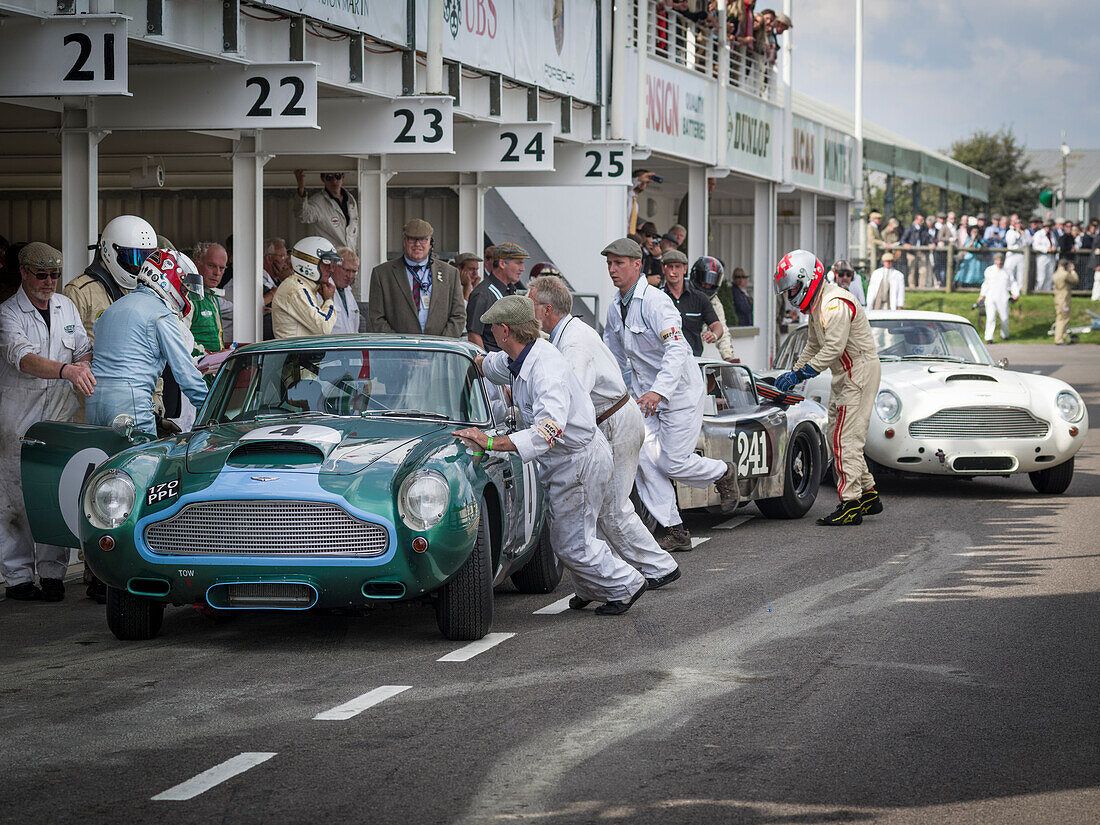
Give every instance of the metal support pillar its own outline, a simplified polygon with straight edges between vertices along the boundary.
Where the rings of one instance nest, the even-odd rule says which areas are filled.
[[[946,215],[948,208],[948,193],[946,188],[940,186],[939,191],[939,204],[938,208],[940,213]]]
[[[233,53],[239,51],[240,27],[239,0],[222,0],[222,23],[223,37],[222,52]]]
[[[459,214],[458,239],[460,252],[472,252],[481,256],[484,240],[484,197],[487,187],[478,184],[476,174],[461,175],[461,182],[457,189],[459,200]]]
[[[263,217],[263,169],[268,157],[261,152],[262,131],[243,132],[239,140],[235,141],[232,159],[233,192],[232,203],[232,225],[234,244],[234,338],[240,342],[256,342],[262,340],[262,280],[260,275],[262,267]]]
[[[625,3],[614,3],[612,7],[612,30],[610,86],[610,139],[619,140],[625,138],[626,82],[626,42],[627,12]]]
[[[368,168],[368,161],[359,158],[357,171],[360,217],[360,242],[359,246],[360,272],[357,288],[359,301],[368,301],[370,287],[369,274],[373,267],[387,260],[388,213],[387,191],[388,181],[394,173],[385,170],[385,156],[380,156],[379,169]]]
[[[81,274],[92,258],[88,247],[97,242],[99,229],[98,208],[98,144],[106,132],[93,132],[88,129],[88,113],[86,109],[66,106],[63,111],[63,129],[61,135],[62,173],[62,244],[63,261],[62,285]]]
[[[911,183],[912,214],[910,219],[917,214],[923,214],[921,204],[921,199],[922,181],[916,180]]]
[[[754,220],[751,276],[756,297],[754,319],[761,332],[761,349],[759,362],[752,365],[763,370],[769,368],[778,344],[778,328],[775,308],[776,300],[771,278],[777,264],[776,240],[777,210],[777,198],[774,184],[770,182],[757,182],[754,187],[753,208]]]
[[[406,0],[407,36],[406,45],[402,55],[402,94],[407,95],[415,94],[416,89],[416,74],[417,70],[416,61],[415,35],[416,31],[416,0]]]
[[[431,94],[443,94],[443,28],[444,6],[443,0],[429,0],[427,12],[426,84],[426,93]]]
[[[688,222],[687,229],[688,256],[691,261],[707,254],[709,221],[706,166],[690,166],[688,170]]]
[[[305,17],[297,16],[291,16],[289,23],[289,59],[292,61],[304,61],[306,48],[305,45],[306,40]]]
[[[646,122],[648,112],[647,107],[647,86],[648,82],[647,69],[647,57],[650,34],[649,29],[650,24],[648,15],[649,7],[648,2],[639,2],[638,7],[637,52],[636,77],[637,84],[636,99],[635,132],[634,145],[639,146],[648,146],[648,140]]]
[[[816,232],[817,228],[817,208],[816,197],[813,193],[800,192],[800,247],[812,252],[819,257]],[[832,262],[823,262],[827,268]]]
[[[837,199],[835,203],[834,246],[837,259],[850,259],[850,237],[849,233],[850,227],[850,212],[851,206],[850,202]]]
[[[884,210],[883,208],[884,222],[893,217],[895,196],[895,176],[889,173],[886,177],[886,181],[884,199]]]
[[[361,83],[364,78],[364,40],[361,34],[349,35],[349,82],[354,83]]]

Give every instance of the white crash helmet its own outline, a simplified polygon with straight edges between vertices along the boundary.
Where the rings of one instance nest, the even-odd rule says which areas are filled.
[[[111,220],[105,227],[100,238],[99,247],[100,256],[104,266],[119,286],[128,290],[135,288],[138,282],[137,275],[146,257],[157,248],[157,236],[152,226],[142,218],[131,215],[123,215]]]
[[[293,269],[295,273],[313,282],[319,282],[321,275],[318,265],[322,263],[329,264],[342,264],[342,258],[337,254],[335,246],[328,240],[319,236],[309,236],[298,241],[294,246],[290,254]]]
[[[143,263],[137,275],[137,280],[151,289],[171,309],[183,320],[193,309],[188,293],[200,301],[204,294],[203,281],[194,264],[185,254],[169,250],[155,250]]]
[[[803,313],[809,313],[822,287],[825,275],[823,264],[813,253],[806,250],[799,249],[788,253],[778,263],[775,275],[775,290],[777,294],[786,294],[789,306]]]

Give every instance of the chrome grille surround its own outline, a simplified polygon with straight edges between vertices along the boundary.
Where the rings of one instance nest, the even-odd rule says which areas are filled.
[[[232,555],[283,557],[375,557],[385,553],[389,544],[389,536],[385,526],[356,518],[335,504],[324,501],[273,500],[231,500],[192,502],[168,519],[147,525],[144,532],[145,541],[151,552],[162,555],[192,555],[199,556]]]
[[[962,439],[989,438],[1042,438],[1048,435],[1050,428],[1049,423],[1033,416],[1027,409],[1012,407],[979,406],[942,409],[929,417],[909,423],[909,436],[916,438],[939,438]]]

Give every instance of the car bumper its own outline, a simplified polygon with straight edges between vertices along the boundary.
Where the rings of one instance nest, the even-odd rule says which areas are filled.
[[[953,476],[1000,475],[1038,471],[1056,466],[1070,459],[1083,445],[1087,429],[1084,424],[1072,425],[1061,421],[1051,424],[1049,433],[1042,437],[1012,438],[917,438],[909,435],[907,422],[903,421],[888,426],[873,418],[865,448],[868,457],[888,469],[908,473]],[[892,437],[887,436],[888,430],[894,433]]]

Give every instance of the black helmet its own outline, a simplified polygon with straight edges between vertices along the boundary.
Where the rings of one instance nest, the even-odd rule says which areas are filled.
[[[704,256],[697,259],[691,268],[690,281],[693,287],[700,291],[708,298],[714,294],[724,279],[724,269],[722,263],[715,257]]]

